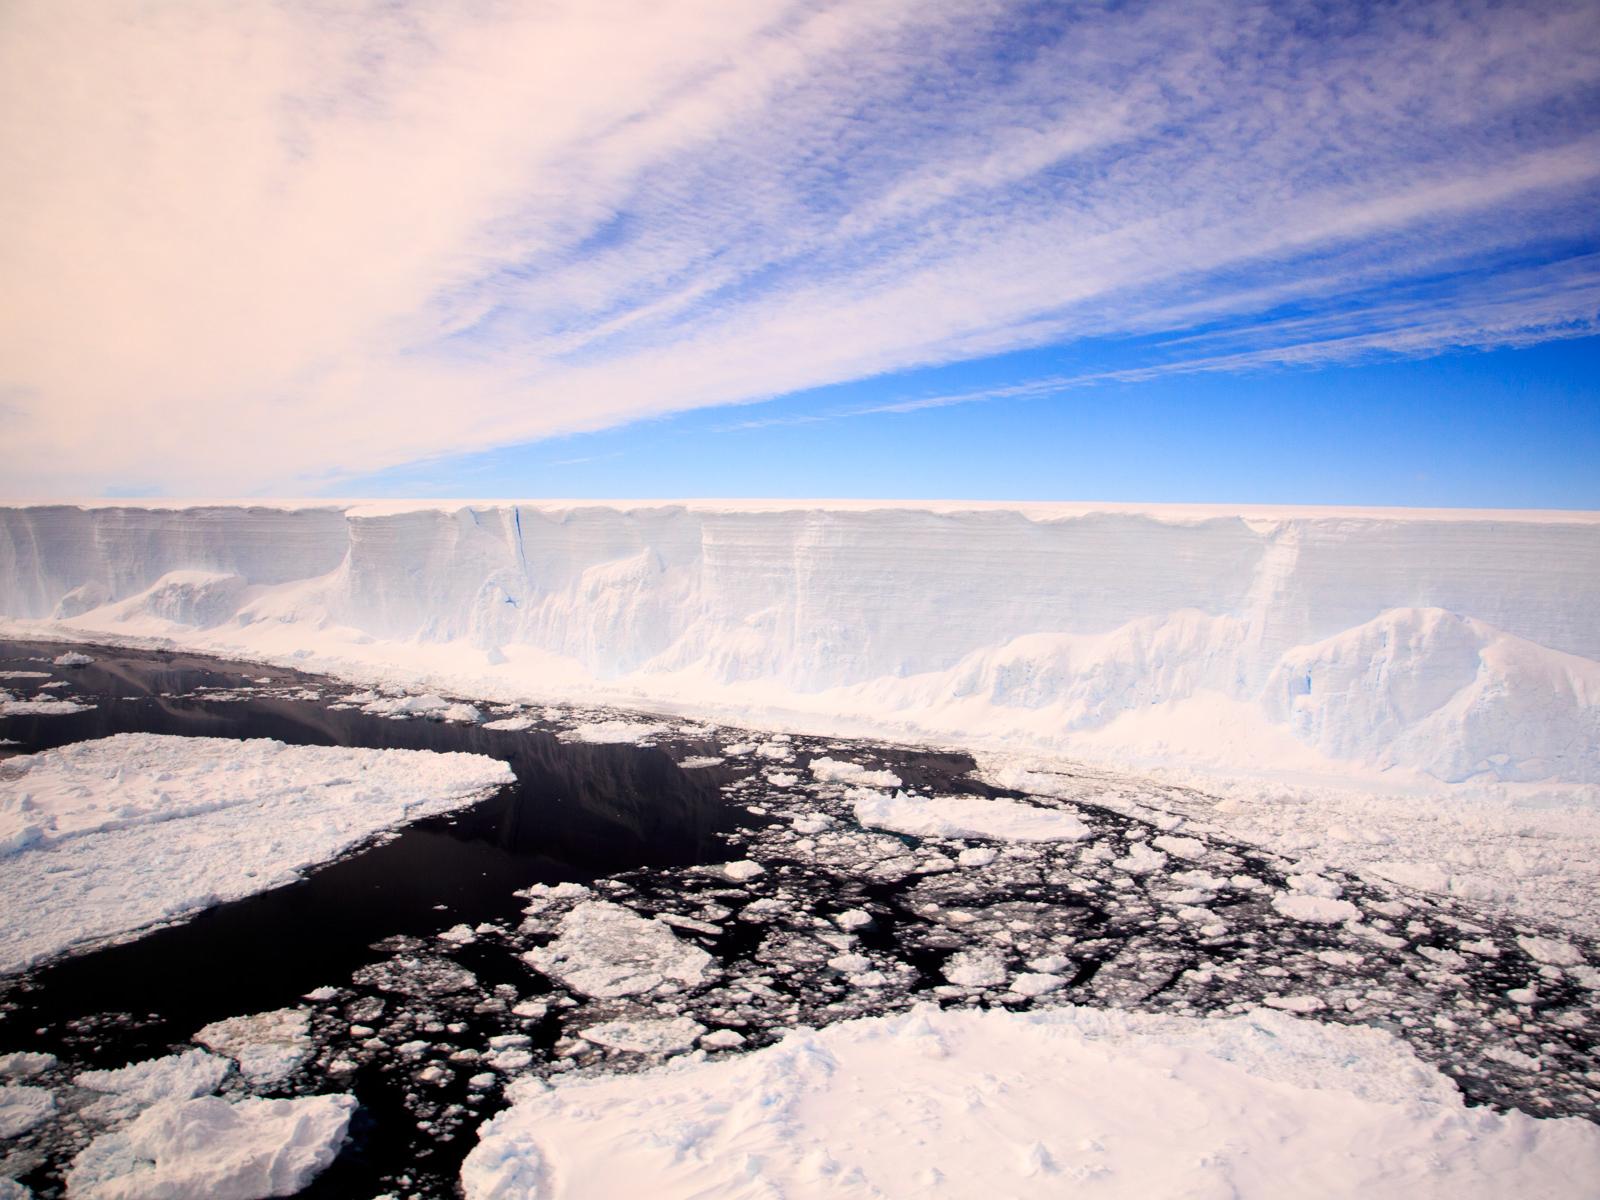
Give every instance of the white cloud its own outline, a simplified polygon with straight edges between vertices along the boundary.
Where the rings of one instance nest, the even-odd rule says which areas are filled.
[[[1204,1],[1066,10],[997,4],[724,2],[108,4],[91,8],[23,0],[0,11],[0,283],[0,398],[8,438],[0,487],[19,493],[156,481],[182,491],[307,490],[350,472],[1086,335],[1167,335],[1173,350],[1145,370],[1196,369],[1524,341],[1594,328],[1600,303],[1593,265],[1562,250],[1594,235],[1600,144],[1591,132],[1600,77],[1600,33],[1586,4],[1407,4],[1351,17]],[[1225,318],[1236,326],[1221,347],[1203,324]]]

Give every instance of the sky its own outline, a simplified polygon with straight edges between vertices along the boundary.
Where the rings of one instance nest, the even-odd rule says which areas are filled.
[[[11,1],[0,12],[0,494],[18,497],[127,495],[810,496],[1600,507],[1600,137],[1600,24],[1592,2],[1320,4],[711,0],[185,3]]]

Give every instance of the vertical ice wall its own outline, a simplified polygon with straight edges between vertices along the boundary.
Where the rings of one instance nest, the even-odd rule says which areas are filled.
[[[1414,514],[1405,512],[1122,510],[1084,506],[739,505],[707,503],[638,505],[19,507],[0,509],[0,615],[136,633],[153,619],[166,637],[204,626],[211,641],[246,647],[258,625],[304,627],[309,648],[330,629],[381,642],[459,643],[491,666],[521,646],[563,657],[593,681],[629,680],[639,691],[664,695],[690,678],[712,687],[762,683],[798,697],[841,688],[837,703],[900,713],[974,701],[1002,710],[1044,713],[1064,732],[1100,728],[1124,713],[1211,693],[1253,704],[1264,717],[1334,757],[1420,764],[1458,778],[1480,771],[1580,776],[1595,758],[1600,621],[1600,516],[1589,514]]]

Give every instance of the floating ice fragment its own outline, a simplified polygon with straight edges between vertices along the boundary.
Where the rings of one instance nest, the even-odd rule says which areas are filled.
[[[48,1088],[19,1084],[0,1085],[0,1139],[16,1137],[48,1119],[56,1109],[54,1093]]]
[[[1576,966],[1584,963],[1584,959],[1580,950],[1570,942],[1534,936],[1518,936],[1516,941],[1528,956],[1541,963],[1559,966]]]
[[[647,992],[665,983],[696,987],[710,975],[713,959],[702,949],[679,940],[663,923],[643,918],[631,910],[606,901],[591,901],[579,904],[562,918],[555,941],[522,956],[532,967],[558,979],[581,994],[598,998],[614,998]]]
[[[1349,901],[1312,895],[1303,892],[1285,893],[1280,892],[1274,895],[1271,902],[1273,908],[1282,915],[1291,919],[1309,923],[1334,924],[1357,920],[1361,911]]]
[[[67,1173],[67,1191],[74,1200],[249,1200],[297,1193],[334,1160],[357,1102],[349,1095],[330,1095],[288,1099],[248,1099],[232,1104],[214,1097],[158,1103],[125,1128],[99,1136],[79,1155]]]
[[[864,791],[856,794],[854,816],[862,825],[920,837],[975,838],[1025,842],[1079,841],[1090,836],[1090,830],[1079,818],[1067,812],[1024,804],[1016,801],[968,796],[920,797],[901,792],[891,795]]]
[[[194,1040],[209,1049],[235,1059],[245,1080],[257,1085],[276,1084],[288,1078],[309,1056],[311,1049],[308,1013],[293,1009],[283,1009],[254,1015],[231,1018],[205,1026],[195,1036]]]
[[[611,1021],[582,1030],[579,1036],[585,1040],[605,1048],[658,1056],[666,1056],[687,1051],[705,1031],[704,1026],[686,1016],[667,1019],[644,1019]]]

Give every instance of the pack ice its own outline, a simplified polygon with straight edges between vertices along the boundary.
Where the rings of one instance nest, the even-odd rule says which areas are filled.
[[[0,508],[0,613],[28,628],[168,638],[196,648],[276,658],[489,695],[523,693],[695,708],[726,716],[773,711],[855,721],[862,731],[945,733],[1125,761],[1410,771],[1446,781],[1591,781],[1600,765],[1600,514],[1387,510],[694,502],[677,504],[54,506]]]

